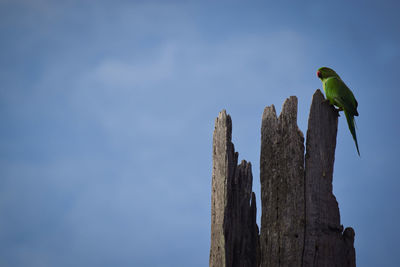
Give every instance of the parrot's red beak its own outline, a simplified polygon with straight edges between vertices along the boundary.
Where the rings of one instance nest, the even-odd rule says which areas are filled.
[[[322,78],[321,72],[319,71],[317,71],[317,74],[318,78]]]

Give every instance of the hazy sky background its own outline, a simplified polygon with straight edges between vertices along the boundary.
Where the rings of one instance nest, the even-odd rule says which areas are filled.
[[[212,133],[219,110],[226,109],[233,119],[233,141],[241,159],[249,160],[253,163],[254,188],[259,202],[259,164],[261,116],[265,106],[275,104],[279,113],[283,101],[292,94],[299,98],[298,125],[305,134],[311,96],[321,85],[315,74],[317,67],[333,66],[353,91],[359,102],[358,132],[361,158],[357,153],[343,116],[340,117],[334,177],[334,192],[339,203],[343,225],[355,228],[358,266],[398,266],[400,211],[399,182],[399,97],[400,26],[398,1],[336,1],[328,5],[327,1],[111,1],[0,1],[0,266],[207,266],[209,257]]]

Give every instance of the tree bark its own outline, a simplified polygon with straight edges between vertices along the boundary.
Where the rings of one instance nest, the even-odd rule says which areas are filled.
[[[261,266],[301,266],[304,241],[305,218],[304,205],[304,137],[297,125],[297,98],[293,96],[285,101],[279,118],[277,118],[274,105],[265,108],[262,119],[261,138],[260,174],[262,210],[260,240],[261,256]]]
[[[332,184],[334,164],[338,118],[338,112],[325,100],[323,95],[320,90],[317,90],[313,97],[309,118],[306,145],[305,169],[306,221],[305,242],[303,260],[303,266],[336,266],[351,267],[355,266],[354,231],[352,228],[347,228],[343,232],[343,227],[340,223],[340,215],[337,201],[332,192]]]
[[[216,267],[225,266],[258,266],[258,228],[256,222],[256,208],[255,195],[252,191],[252,175],[250,162],[242,161],[240,165],[237,165],[238,159],[238,153],[234,151],[234,146],[231,141],[232,129],[232,124],[230,116],[223,110],[219,115],[215,122],[215,128],[213,138],[213,161],[212,184],[211,233],[211,243],[209,264]]]

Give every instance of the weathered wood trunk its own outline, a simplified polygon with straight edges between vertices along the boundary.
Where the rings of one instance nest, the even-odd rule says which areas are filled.
[[[291,97],[285,101],[279,118],[277,118],[274,105],[265,108],[262,119],[261,140],[260,173],[262,210],[260,240],[261,254],[261,266],[301,266],[302,255],[303,251],[305,222],[304,209],[304,136],[297,126],[297,97]]]
[[[337,266],[350,267],[355,266],[354,231],[352,228],[347,228],[343,233],[343,227],[340,223],[340,215],[337,201],[332,192],[332,184],[334,164],[338,118],[338,113],[329,103],[325,101],[323,94],[318,90],[313,97],[309,118],[306,145],[305,170],[305,193],[306,199],[305,211],[306,221],[305,242],[303,260],[303,266]]]
[[[231,119],[224,111],[220,113],[215,125],[213,144],[212,210],[210,266],[300,266],[307,267],[334,266],[355,267],[354,230],[348,227],[343,231],[337,202],[332,192],[332,182],[338,118],[338,112],[325,101],[321,92],[317,90],[313,97],[309,118],[306,145],[306,153],[304,157],[304,137],[297,125],[297,97],[291,97],[285,101],[281,114],[277,118],[274,106],[266,107],[263,114],[261,132],[260,176],[262,209],[260,237],[256,223],[255,195],[251,192],[252,176],[250,163],[243,162],[237,167],[237,154],[231,141]]]
[[[251,164],[243,161],[237,166],[238,158],[238,153],[234,151],[234,146],[231,141],[232,127],[231,117],[223,110],[219,115],[215,122],[215,128],[213,138],[213,160],[212,183],[211,234],[211,244],[209,264],[216,267],[231,266],[257,266],[258,242],[258,228],[256,222],[256,208],[255,195],[252,191],[252,179]]]

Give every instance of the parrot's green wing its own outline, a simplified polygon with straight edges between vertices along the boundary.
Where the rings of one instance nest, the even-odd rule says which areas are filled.
[[[326,80],[324,84],[324,89],[328,100],[335,105],[347,111],[350,115],[354,116],[358,116],[357,108],[358,104],[352,92],[340,78],[332,77]]]
[[[357,109],[358,104],[352,92],[340,78],[336,77],[331,77],[325,80],[323,85],[326,96],[329,101],[333,104],[343,109],[345,114],[349,129],[351,133],[355,143],[357,151],[360,156],[358,145],[356,133],[355,129],[355,125],[354,116],[359,116]]]

